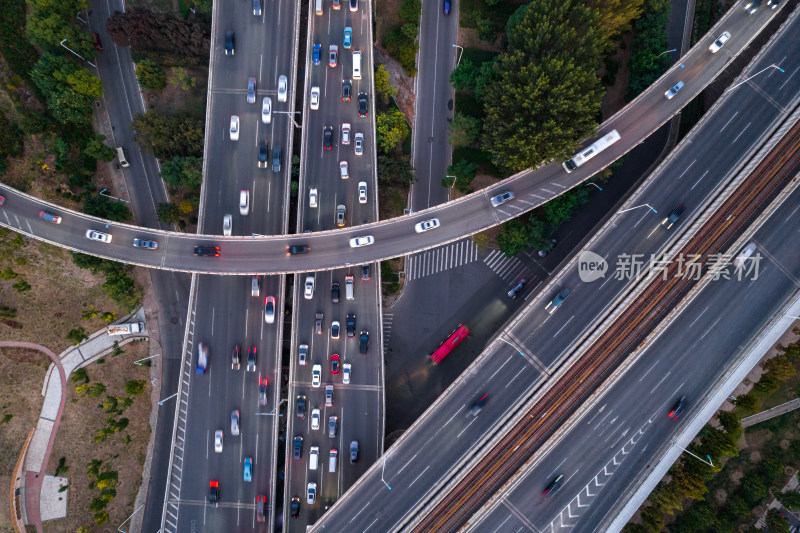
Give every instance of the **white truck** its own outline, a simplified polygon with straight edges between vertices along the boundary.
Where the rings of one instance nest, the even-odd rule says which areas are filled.
[[[108,326],[108,335],[123,335],[137,333],[144,331],[144,324],[141,322],[135,322],[133,323],[129,323],[119,324]]]

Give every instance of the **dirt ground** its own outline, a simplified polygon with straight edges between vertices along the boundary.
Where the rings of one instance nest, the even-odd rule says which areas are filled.
[[[86,472],[86,464],[95,459],[103,461],[100,471],[112,470],[119,473],[116,496],[108,506],[110,521],[101,529],[111,531],[134,511],[133,505],[141,480],[141,474],[150,436],[148,421],[151,409],[149,367],[134,365],[133,361],[147,357],[149,349],[148,342],[133,342],[123,346],[124,353],[114,357],[106,357],[103,364],[94,363],[88,366],[89,384],[102,383],[106,388],[106,392],[96,398],[75,393],[75,382],[69,381],[66,407],[48,466],[48,474],[54,474],[60,458],[65,456],[70,486],[67,518],[44,523],[44,531],[48,533],[74,531],[83,524],[91,531],[99,530],[93,520],[94,513],[89,508],[90,501],[100,495],[100,489],[88,490],[90,479]],[[95,444],[93,437],[96,431],[104,427],[108,416],[100,406],[109,395],[116,398],[129,397],[125,392],[125,382],[137,379],[147,382],[146,390],[133,398],[133,405],[114,417],[130,419],[127,428],[108,437],[106,441]],[[124,443],[125,436],[130,436],[131,442]]]
[[[207,93],[208,69],[197,67],[184,67],[186,71],[195,81],[195,85],[192,89],[184,90],[170,84],[161,92],[145,91],[145,98],[148,110],[153,110],[167,114],[175,114],[186,112],[200,119],[205,119],[205,101]]]

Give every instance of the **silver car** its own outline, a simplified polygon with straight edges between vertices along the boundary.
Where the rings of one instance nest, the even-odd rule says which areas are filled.
[[[253,0],[253,12],[254,16],[261,16],[262,12],[262,7],[261,0]]]
[[[286,102],[288,95],[288,78],[284,75],[280,75],[278,82],[278,102]]]
[[[680,90],[684,85],[684,81],[680,81],[674,85],[668,89],[669,90],[665,92],[665,98],[669,100],[673,98]]]
[[[515,197],[513,191],[506,191],[502,193],[491,198],[491,205],[496,207],[511,200]]]
[[[239,423],[239,418],[240,414],[238,410],[233,410],[231,414],[231,434],[234,436],[238,436],[240,432]]]
[[[359,156],[363,154],[364,144],[364,137],[363,133],[355,133],[355,140],[354,149],[355,155]]]
[[[257,81],[255,77],[250,77],[248,81],[247,94],[247,103],[255,103],[256,99],[256,87]]]
[[[271,101],[271,97],[264,97],[262,101],[262,111],[261,115],[263,123],[267,124],[271,123],[271,116],[272,112],[271,107],[272,103]]]

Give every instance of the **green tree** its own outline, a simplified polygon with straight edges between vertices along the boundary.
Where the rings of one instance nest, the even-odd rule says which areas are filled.
[[[127,310],[131,309],[140,302],[141,295],[141,291],[137,288],[133,279],[122,269],[118,269],[106,273],[106,281],[103,285],[103,288],[113,300],[122,306]]]
[[[525,227],[518,217],[503,224],[502,230],[495,239],[500,251],[504,253],[507,257],[514,257],[527,246],[528,236]]]
[[[376,133],[378,146],[383,153],[387,153],[403,141],[409,135],[410,131],[402,112],[395,108],[387,112],[376,114]]]
[[[104,195],[96,194],[98,195],[88,196],[84,199],[83,211],[90,215],[119,222],[124,222],[132,220],[132,213],[126,204],[120,201],[113,200]]]
[[[192,189],[199,188],[202,184],[202,159],[198,157],[188,156],[176,156],[169,160],[162,162],[160,175],[165,182],[172,186],[176,187],[183,186]]]
[[[790,533],[789,523],[780,511],[774,508],[770,508],[767,513],[766,519],[766,523],[769,533]]]
[[[728,456],[734,456],[738,455],[738,451],[731,435],[721,430],[706,425],[700,432],[701,444],[699,447],[692,447],[692,452],[699,456],[710,455],[713,457]]]
[[[774,455],[769,454],[765,456],[758,462],[757,467],[758,472],[765,484],[765,485],[769,485],[777,481],[778,476],[783,470],[783,465],[780,459]]]
[[[45,52],[40,58],[31,73],[31,77],[34,83],[45,96],[47,105],[55,119],[60,123],[83,126],[88,126],[92,113],[92,103],[94,96],[76,91],[73,86],[89,91],[89,87],[80,83],[86,78],[76,73],[83,70],[74,63]]]
[[[544,249],[551,245],[551,237],[549,228],[547,224],[539,218],[535,216],[531,216],[528,220],[526,227],[526,229],[528,236],[528,244],[535,249]]]
[[[7,267],[1,271],[0,272],[0,278],[5,279],[13,279],[15,278],[19,275],[9,267]]]
[[[744,500],[743,498],[735,494],[728,497],[725,506],[725,512],[729,514],[737,521],[744,521],[751,513],[751,509]]]
[[[597,23],[604,31],[604,35],[606,39],[611,39],[620,33],[631,29],[631,22],[637,19],[641,15],[643,0],[593,0],[587,3],[597,9],[600,16]]]
[[[763,365],[765,371],[778,380],[785,381],[796,374],[796,370],[789,356],[785,354],[780,354],[766,361]]]
[[[83,340],[88,339],[88,335],[83,327],[77,327],[79,328],[74,328],[69,331],[66,338],[71,341],[76,345],[80,344]]]
[[[402,184],[406,184],[411,185],[414,181],[414,170],[411,165],[410,158],[403,154],[392,153],[387,155],[381,154],[377,155],[378,169],[378,176],[379,184],[383,185]]]
[[[800,492],[792,490],[786,492],[778,492],[776,495],[777,498],[782,505],[788,509],[795,510],[800,510]]]
[[[637,523],[629,522],[622,528],[622,533],[648,533],[649,530],[642,525]]]
[[[102,489],[110,489],[116,487],[118,484],[118,471],[107,470],[97,475],[96,487]],[[116,494],[115,492],[103,490],[110,502]]]
[[[398,11],[398,16],[400,20],[404,22],[418,25],[421,13],[421,0],[403,0]]]
[[[177,223],[180,219],[180,211],[177,205],[173,203],[161,203],[157,205],[157,217],[160,222],[170,224]]]
[[[101,383],[97,382],[87,387],[86,391],[89,396],[95,398],[99,397],[106,392],[106,386]]]
[[[759,476],[755,472],[751,472],[744,475],[741,480],[740,489],[745,501],[752,507],[758,505],[763,498],[767,495],[767,489]]]
[[[110,162],[116,155],[116,151],[102,142],[107,138],[102,135],[96,135],[88,141],[84,149],[84,153],[88,156],[101,161]]]
[[[20,280],[11,286],[19,292],[25,292],[30,291],[32,287],[29,283],[24,280]]]
[[[70,379],[75,383],[83,382],[88,384],[89,378],[87,369],[84,366],[83,368],[79,368],[73,371],[72,375]]]
[[[723,411],[719,413],[718,418],[721,425],[727,433],[732,434],[736,433],[742,429],[739,417],[732,411]]]
[[[702,533],[706,532],[708,528],[713,527],[717,524],[717,517],[714,509],[706,502],[695,502],[684,512],[678,515],[671,529],[683,533]]]
[[[94,514],[94,519],[98,525],[102,525],[110,521],[110,515],[108,510],[103,510]]]
[[[690,498],[696,500],[702,500],[704,495],[708,490],[704,482],[696,472],[684,470],[681,466],[673,469],[671,482],[684,498]]]
[[[780,386],[777,379],[771,374],[767,373],[762,375],[758,382],[754,383],[754,389],[761,392],[768,394],[773,392],[777,390]]]
[[[455,188],[464,193],[469,192],[471,184],[477,173],[478,165],[474,162],[462,158],[462,159],[447,167],[447,174],[456,177],[455,182]]]
[[[162,91],[166,87],[167,83],[166,74],[160,65],[150,59],[143,59],[136,64],[136,72],[140,85],[146,89],[158,91]]]
[[[99,98],[103,93],[103,86],[101,81],[91,73],[84,69],[80,69],[67,74],[65,80],[73,91],[79,94],[95,99]]]
[[[553,198],[544,205],[545,219],[552,227],[557,227],[562,223],[570,219],[580,206],[588,200],[588,187],[580,187]]]
[[[756,413],[760,410],[758,402],[754,396],[749,394],[745,394],[743,395],[737,396],[733,403],[738,408],[742,409],[746,415],[751,415]]]
[[[67,473],[70,467],[66,463],[66,457],[62,456],[59,460],[54,475],[57,476],[61,476]]]
[[[189,116],[161,114],[155,111],[149,111],[143,115],[139,114],[134,115],[134,119],[130,126],[137,142],[143,149],[150,150],[158,157],[162,159],[168,159],[174,156],[202,156],[204,137],[204,122]]]
[[[142,52],[156,59],[167,57],[175,63],[187,64],[186,58],[199,61],[202,57],[206,62],[210,52],[210,17],[197,17],[179,18],[169,13],[159,12],[143,7],[126,8],[125,12],[116,11],[106,23],[106,28],[115,43],[121,46],[130,46],[136,52]],[[202,5],[207,5],[207,1]]]
[[[401,66],[406,74],[412,77],[416,75],[416,56],[418,49],[418,43],[416,39],[417,28],[416,24],[410,24],[403,26],[395,25],[392,29],[383,36],[382,44],[387,51]],[[411,37],[407,36],[410,32]]]
[[[389,73],[384,64],[379,64],[375,70],[374,81],[375,91],[385,99],[387,99],[395,96],[397,89],[391,83]]]
[[[667,483],[662,481],[657,485],[648,498],[650,503],[664,513],[673,514],[675,510],[680,510],[682,507],[682,494],[678,487],[673,483]]]
[[[641,516],[642,524],[646,529],[652,533],[658,533],[664,525],[663,514],[655,505],[650,505],[641,510]]]
[[[465,90],[474,91],[477,86],[480,70],[468,57],[464,57],[457,67],[450,73],[450,81],[457,91]]]
[[[193,88],[196,83],[195,79],[182,67],[174,67],[170,70],[170,74],[166,77],[169,84],[182,90],[187,91]]]
[[[143,380],[130,380],[126,382],[125,388],[126,394],[133,395],[137,395],[143,393],[146,389],[146,382]]]
[[[91,476],[97,476],[99,473],[99,469],[102,465],[103,461],[98,459],[92,459],[87,463],[85,473]]]
[[[459,146],[469,146],[478,140],[481,128],[481,123],[478,118],[462,113],[456,112],[450,125],[450,142],[454,147]]]

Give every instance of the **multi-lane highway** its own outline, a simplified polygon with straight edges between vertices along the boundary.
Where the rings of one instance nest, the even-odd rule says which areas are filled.
[[[285,276],[258,276],[254,283],[250,276],[228,277],[199,276],[194,283],[185,347],[187,352],[181,378],[179,408],[163,524],[165,531],[200,531],[273,530],[276,496],[273,491],[276,475],[279,420],[280,378]],[[265,2],[260,15],[254,15],[251,4],[225,9],[215,3],[205,154],[205,178],[201,201],[200,232],[223,234],[223,221],[229,216],[231,235],[279,234],[287,231],[292,126],[298,12],[291,4]],[[198,357],[204,346],[209,351],[205,372],[198,371]],[[215,482],[219,491],[218,506],[209,501],[210,483]],[[228,131],[233,115],[239,119],[238,139]],[[269,145],[267,164],[259,160],[259,145]],[[288,80],[285,96],[277,93],[281,75]],[[271,99],[271,115],[262,115],[263,98]],[[267,297],[274,299],[272,314],[268,318],[265,306]],[[255,78],[254,94],[248,95],[248,79]],[[281,150],[280,166],[273,162],[274,150]],[[217,449],[216,431],[222,431],[221,451]],[[238,364],[234,362],[234,351],[238,351]],[[262,504],[264,524],[259,522]],[[244,192],[247,206],[240,204]],[[239,421],[231,421],[235,411]]]
[[[294,286],[289,419],[287,425],[287,459],[284,515],[285,531],[306,531],[306,525],[315,523],[377,458],[383,449],[383,366],[380,333],[380,276],[375,264],[356,265],[326,272],[297,274]],[[309,5],[309,28],[307,46],[304,113],[297,230],[300,234],[377,221],[377,186],[372,59],[371,2],[362,0],[353,11],[347,1],[336,11],[326,1],[320,14],[312,1]],[[368,353],[360,353],[360,332],[369,334]],[[301,458],[294,458],[293,442],[299,436],[302,440]],[[358,442],[358,462],[350,462],[350,444]],[[357,153],[355,136],[362,133],[365,139],[362,153]],[[298,416],[297,396],[305,398],[304,417]],[[309,483],[316,484],[315,502],[308,503]],[[314,386],[312,371],[319,364],[321,374],[318,386]],[[306,345],[306,364],[300,365],[299,348]],[[313,278],[313,295],[306,294],[306,279]],[[317,468],[310,468],[312,446],[317,454]],[[331,405],[326,404],[326,387],[333,386]],[[311,427],[315,409],[319,411],[319,428]],[[348,333],[348,315],[356,322],[351,337]],[[335,435],[330,437],[330,418],[335,418]],[[312,102],[310,94],[319,90],[319,102]],[[337,47],[335,63],[331,61],[331,47]],[[291,502],[295,497],[298,507],[294,518]],[[325,142],[324,133],[330,127],[330,145]],[[320,329],[316,329],[317,314],[322,314]],[[345,364],[349,369],[349,383],[345,383]],[[359,192],[360,184],[366,187],[365,197]],[[334,321],[339,324],[338,335],[333,331]],[[343,134],[349,125],[349,139]],[[355,55],[360,54],[360,70]],[[366,97],[366,105],[358,103]],[[334,284],[339,288],[334,296]]]
[[[625,290],[628,281],[611,276],[591,284],[580,283],[573,261],[499,336],[473,366],[465,373],[324,518],[321,524],[334,529],[346,527],[361,531],[390,531],[420,515],[417,507],[438,494],[442,483],[450,479],[452,466],[472,461],[482,442],[491,438],[497,426],[516,410],[519,401],[532,396],[592,327],[596,318]],[[647,257],[661,249],[671,237],[687,228],[705,200],[729,172],[737,168],[748,153],[800,90],[798,76],[785,76],[773,69],[730,92],[670,159],[586,247],[608,259],[613,268],[619,255],[640,253]],[[784,52],[797,46],[797,33],[785,29],[762,59],[749,72],[754,73],[771,64],[780,64],[788,74],[798,71],[800,59]],[[552,315],[545,307],[564,285],[573,291]],[[467,417],[468,406],[486,392],[491,399],[477,418]],[[686,208],[681,219],[670,229],[660,223],[679,202]],[[621,212],[645,202],[658,210],[658,216],[645,208]],[[554,469],[563,456],[550,465]],[[738,112],[748,108],[747,116]],[[711,367],[706,375],[715,375]]]
[[[159,268],[214,273],[238,273],[242,274],[300,272],[371,262],[441,245],[516,217],[581,182],[635,146],[699,93],[752,38],[771,20],[777,11],[764,9],[750,16],[741,9],[733,9],[717,25],[733,35],[718,54],[709,53],[708,47],[717,35],[709,34],[648,90],[600,127],[601,134],[617,128],[622,140],[571,174],[566,174],[559,163],[520,173],[498,185],[435,208],[386,221],[329,232],[316,232],[301,236],[217,238],[209,236],[190,236],[155,232],[114,223],[109,229],[116,238],[109,244],[90,242],[83,236],[88,227],[106,223],[58,209],[64,220],[61,225],[52,225],[35,216],[42,208],[42,202],[10,190],[6,192],[8,201],[0,219],[0,223],[15,230],[68,247],[117,260]],[[221,257],[197,257],[192,253],[197,244],[220,244]],[[132,250],[131,244],[136,237],[153,238],[161,242],[157,251]],[[435,216],[441,220],[441,228],[421,234],[414,233],[413,224]],[[492,207],[488,198],[506,190],[514,191],[516,198],[500,207]],[[221,139],[226,136],[226,119],[210,117],[208,127]],[[356,248],[348,246],[349,239],[372,234],[375,244]],[[288,244],[309,244],[312,253],[300,255],[287,255]],[[664,99],[664,92],[678,81],[685,81],[683,89],[671,100]],[[254,139],[252,127],[243,124],[242,139]],[[367,139],[365,149],[369,150],[371,140]]]

